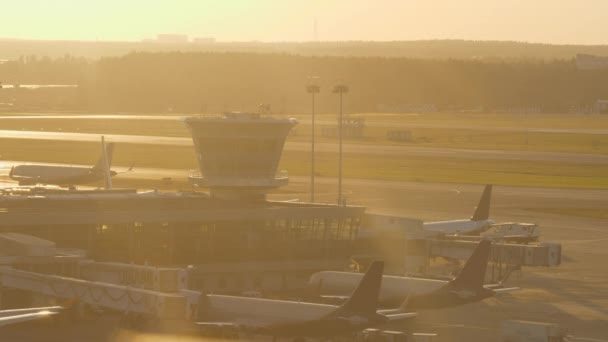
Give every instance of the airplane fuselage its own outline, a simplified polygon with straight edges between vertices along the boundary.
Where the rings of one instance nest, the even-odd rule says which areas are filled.
[[[433,292],[448,284],[448,281],[429,279],[389,276],[382,276],[382,283],[379,298],[379,302],[384,306],[393,306],[401,304],[408,296],[425,294]],[[360,273],[348,272],[321,271],[312,275],[309,282],[309,286],[323,295],[335,296],[347,294],[353,291],[364,275]]]
[[[64,186],[92,183],[101,180],[104,175],[100,172],[96,172],[93,168],[89,167],[45,165],[16,165],[11,171],[10,178],[19,182],[20,185],[48,184]]]
[[[272,336],[295,337],[322,337],[339,335],[358,331],[387,321],[387,317],[377,314],[368,316],[364,315],[358,315],[343,317],[334,316],[339,308],[338,306],[310,303],[219,295],[207,295],[207,302],[204,309],[204,319],[216,321],[233,321],[239,326],[254,333],[267,334]]]
[[[270,324],[294,322],[296,321],[318,319],[336,310],[336,306],[310,303],[304,303],[289,301],[274,300],[233,296],[215,295],[208,295],[208,307],[205,307],[205,312],[209,313],[210,317],[215,320],[224,320],[236,317],[240,317],[238,323],[251,323]]]
[[[449,285],[431,293],[429,293],[413,296],[408,300],[408,308],[412,310],[427,310],[444,308],[458,306],[476,302],[494,296],[495,292],[489,289],[482,287],[475,289],[462,289],[454,288]]]
[[[427,231],[448,234],[470,234],[477,233],[481,231],[485,228],[496,222],[489,220],[474,221],[472,220],[451,220],[447,221],[427,222],[423,224],[423,229]]]
[[[483,287],[468,289],[457,288],[449,281],[430,279],[392,276],[383,276],[382,284],[379,297],[379,302],[382,307],[397,307],[407,300],[407,309],[413,311],[457,306],[482,300],[496,295],[492,289]],[[321,296],[343,296],[351,292],[363,276],[361,273],[324,271],[312,275],[308,285]]]

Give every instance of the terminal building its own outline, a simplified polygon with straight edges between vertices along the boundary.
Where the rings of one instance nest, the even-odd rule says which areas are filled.
[[[222,116],[186,118],[184,122],[191,131],[201,176],[191,177],[191,181],[207,188],[208,192],[191,192],[163,193],[154,191],[142,192],[131,190],[52,190],[41,188],[25,188],[4,189],[0,196],[0,232],[20,232],[56,242],[57,247],[85,250],[89,258],[100,261],[160,266],[189,267],[190,286],[195,289],[218,292],[288,290],[304,286],[310,274],[321,269],[342,269],[348,265],[364,215],[364,207],[291,202],[267,201],[266,192],[288,183],[287,173],[277,171],[286,136],[297,123],[296,119],[273,119],[245,113],[232,113]]]

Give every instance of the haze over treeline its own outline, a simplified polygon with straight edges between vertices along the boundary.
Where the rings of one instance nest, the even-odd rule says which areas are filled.
[[[330,89],[339,82],[351,86],[345,106],[349,112],[375,111],[388,111],[409,106],[433,105],[440,109],[473,109],[496,110],[513,108],[534,107],[548,112],[565,111],[572,106],[591,105],[598,99],[608,99],[608,70],[578,70],[573,60],[540,61],[536,60],[505,61],[445,60],[369,57],[316,57],[279,54],[231,53],[175,53],[135,53],[120,57],[109,57],[91,61],[66,56],[58,59],[28,57],[0,64],[0,72],[4,83],[69,83],[81,85],[70,97],[62,97],[61,106],[88,110],[160,112],[171,111],[188,113],[217,112],[228,110],[256,110],[259,103],[269,103],[274,113],[305,112],[309,111],[309,98],[304,89],[309,75],[320,76],[321,93],[318,101],[321,112],[336,111],[336,98]]]
[[[22,56],[33,55],[56,57],[61,57],[67,54],[79,57],[95,58],[124,55],[131,52],[170,52],[174,51],[191,52],[236,52],[281,53],[309,56],[318,56],[399,57],[445,59],[453,58],[460,59],[480,58],[493,59],[572,59],[579,53],[601,55],[608,55],[608,45],[558,45],[504,41],[438,40],[400,41],[385,41],[303,42],[277,42],[273,43],[253,42],[175,43],[145,42],[78,41],[0,40],[0,59],[15,59]]]

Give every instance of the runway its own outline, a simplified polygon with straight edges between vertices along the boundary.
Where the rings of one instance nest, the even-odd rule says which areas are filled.
[[[387,145],[357,144],[348,143],[344,145],[344,153],[351,154],[368,154],[373,155],[433,157],[502,160],[513,160],[599,164],[608,164],[608,155],[558,152],[515,151],[468,149]],[[0,138],[18,139],[67,141],[98,142],[102,134],[64,132],[25,131],[12,130],[0,130]],[[155,136],[105,134],[103,134],[107,141],[118,143],[184,146],[193,146],[190,138]],[[286,142],[285,151],[310,151],[310,144],[306,142]],[[316,151],[321,153],[328,152],[337,152],[339,146],[335,143],[316,143]]]
[[[492,126],[474,125],[433,124],[425,123],[413,123],[386,121],[381,120],[375,121],[368,119],[365,123],[366,127],[395,128],[417,128],[434,129],[475,130],[505,132],[553,133],[570,134],[579,134],[608,135],[608,129],[582,129],[539,127]],[[88,120],[98,119],[109,120],[144,120],[177,121],[189,115],[158,115],[106,114],[94,114],[86,115],[82,114],[64,115],[42,115],[0,115],[0,120],[53,119]],[[326,118],[320,117],[315,123],[319,125],[329,126],[338,124],[336,120],[327,120]],[[310,119],[298,119],[300,124],[308,125],[312,124]],[[217,115],[201,115],[204,116],[219,116]]]
[[[431,217],[420,217],[427,220],[449,219],[459,215],[463,218],[470,214],[466,211],[473,208],[484,186],[473,184],[441,183],[345,178],[343,182],[346,196],[350,203],[381,209],[386,213],[401,215],[412,208],[426,210],[442,203],[426,202],[430,198],[441,198],[446,201],[446,208]],[[542,187],[496,186],[493,192],[496,199],[513,198],[512,203],[534,207],[538,204],[550,207],[557,203],[564,207],[577,207],[600,208],[608,207],[608,190],[571,189]],[[135,167],[132,172],[121,173],[113,179],[158,180],[168,177],[173,179],[186,181],[192,172],[198,172],[198,170]],[[309,201],[310,176],[289,176],[290,181],[286,191],[272,194],[273,199]],[[316,176],[315,181],[317,188],[315,201],[333,203],[337,194],[337,178]],[[0,177],[6,177],[12,166],[23,164],[36,165],[59,165],[63,166],[67,164],[0,160]],[[128,169],[130,165],[113,165],[112,170],[122,172]],[[530,203],[526,204],[521,198],[529,199]],[[493,204],[500,207],[501,200]],[[78,165],[71,166],[87,167],[92,165]],[[601,203],[600,207],[589,203]]]

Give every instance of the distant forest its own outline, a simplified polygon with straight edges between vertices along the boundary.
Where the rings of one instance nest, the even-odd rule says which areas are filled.
[[[557,45],[502,41],[433,40],[372,42],[372,41],[322,42],[277,42],[273,43],[255,42],[172,43],[146,42],[77,41],[45,41],[0,39],[0,59],[16,59],[22,56],[35,55],[55,58],[67,55],[97,59],[103,57],[121,56],[133,52],[170,52],[174,51],[191,52],[230,52],[253,53],[281,53],[306,56],[380,57],[400,57],[430,59],[501,59],[505,60],[530,59],[552,60],[557,59],[573,59],[578,53],[608,56],[608,45]]]
[[[343,83],[351,87],[345,103],[347,112],[405,111],[409,108],[430,105],[440,110],[468,110],[472,109],[499,110],[514,108],[536,108],[546,112],[565,111],[574,106],[589,106],[599,99],[608,99],[608,70],[578,70],[573,60],[543,60],[529,59],[513,60],[429,59],[411,58],[303,56],[284,54],[173,52],[169,53],[133,53],[118,57],[106,57],[96,60],[65,56],[58,58],[26,57],[3,62],[0,66],[0,82],[7,84],[79,84],[69,101],[63,98],[60,105],[54,101],[53,106],[108,111],[159,112],[173,111],[186,113],[217,112],[228,110],[256,110],[260,103],[270,104],[273,113],[308,112],[310,99],[305,90],[308,76],[318,76],[321,89],[318,99],[320,112],[335,112],[337,99],[330,91],[335,84]],[[18,103],[21,99],[15,90],[2,89],[0,93],[0,102],[6,102],[7,93]]]

